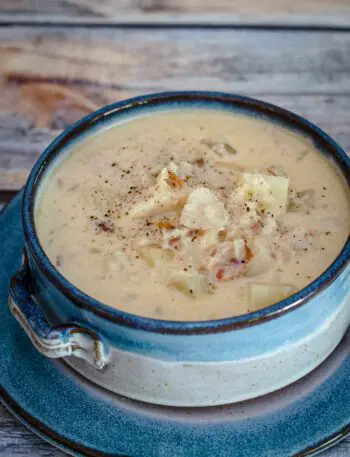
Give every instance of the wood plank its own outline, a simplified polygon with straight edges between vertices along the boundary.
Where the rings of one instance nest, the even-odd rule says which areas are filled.
[[[24,427],[16,418],[12,417],[8,411],[0,403],[0,456],[9,457],[23,457],[27,456],[44,457],[65,457],[66,454],[47,443],[37,436],[32,432]]]
[[[66,126],[91,111],[105,104],[139,94],[165,90],[210,89],[242,93],[261,98],[297,112],[317,123],[338,140],[343,147],[350,150],[350,74],[349,70],[350,34],[325,32],[277,32],[230,30],[220,31],[204,30],[91,30],[68,28],[16,28],[0,30],[0,129],[0,189],[17,190],[22,186],[33,163],[49,142]]]
[[[60,0],[56,1],[36,0],[2,0],[0,10],[2,21],[21,21],[32,20],[39,22],[59,21],[79,23],[84,22],[124,24],[133,23],[204,24],[227,24],[236,25],[247,24],[272,25],[276,24],[295,25],[306,25],[349,26],[350,6],[348,0],[334,0],[330,2],[315,0],[264,0],[221,0],[214,2],[210,0],[189,1],[185,0],[124,0],[117,2],[113,0]]]
[[[23,457],[27,456],[44,457],[64,457],[66,454],[56,449],[28,430],[16,419],[12,417],[8,411],[0,404],[0,456],[9,457]],[[321,455],[324,457],[349,457],[350,451],[350,437],[333,448],[326,451]]]
[[[321,457],[349,457],[350,453],[350,439],[349,437],[343,441],[336,446],[335,447],[323,452],[321,455],[323,456]]]
[[[46,13],[63,14],[67,12],[71,14],[110,15],[117,14],[121,12],[129,12],[133,11],[146,13],[151,12],[168,12],[172,13],[176,12],[189,13],[212,12],[258,12],[262,11],[271,12],[286,12],[290,13],[297,12],[307,12],[312,13],[316,11],[321,11],[327,13],[332,11],[341,12],[348,10],[349,4],[347,0],[334,0],[330,2],[315,0],[266,0],[259,1],[255,0],[218,0],[214,2],[211,0],[198,0],[194,1],[182,0],[120,0],[118,3],[113,0],[57,0],[53,1],[37,0],[2,0],[1,5],[1,10],[5,12],[13,12]]]
[[[17,192],[18,191],[0,191],[0,211],[16,196]]]
[[[312,30],[331,30],[350,31],[350,13],[346,11],[342,13],[264,13],[200,13],[196,14],[190,13],[186,14],[178,13],[123,13],[119,15],[106,17],[65,15],[39,14],[32,15],[28,14],[14,14],[0,13],[0,25],[19,25],[28,26],[45,25],[64,26],[68,25],[85,26],[114,26],[127,28],[132,27],[142,27],[199,28],[250,28]]]
[[[326,32],[299,32],[228,30],[217,31],[209,30],[139,30],[62,28],[20,28],[0,29],[1,78],[5,86],[42,82],[74,85],[78,88],[94,87],[98,90],[151,91],[159,89],[168,90],[176,88],[202,89],[233,90],[240,92],[279,93],[350,93],[349,74],[350,34]],[[75,105],[83,104],[76,100]]]
[[[6,114],[0,115],[0,189],[18,191],[24,184],[31,168],[40,154],[61,130],[53,128],[36,128],[34,124],[20,117]],[[284,107],[302,115],[316,123],[326,131],[348,151],[350,151],[350,96],[323,96],[305,95],[301,96],[275,95],[267,95],[261,98]],[[128,93],[115,91],[115,93],[109,92],[108,103],[129,96],[135,95],[134,91]],[[83,113],[77,112],[77,118]]]

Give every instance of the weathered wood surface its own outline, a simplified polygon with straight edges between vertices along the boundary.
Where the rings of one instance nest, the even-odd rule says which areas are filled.
[[[66,457],[65,453],[55,448],[27,429],[15,418],[0,404],[0,456],[9,457],[24,457],[28,456],[35,457]]]
[[[316,0],[221,0],[217,1],[207,0],[118,0],[2,0],[0,7],[0,21],[19,21],[34,20],[38,22],[59,21],[66,21],[78,23],[84,22],[111,23],[121,24],[134,23],[209,24],[223,24],[240,25],[244,24],[259,25],[313,25],[350,27],[350,5],[348,0],[335,0],[331,2]]]
[[[28,430],[7,412],[4,407],[0,404],[0,456],[9,457],[24,457],[28,456],[39,457],[64,457],[66,454],[47,443]],[[335,447],[321,454],[324,457],[349,457],[350,453],[350,440],[344,440]],[[177,457],[175,456],[168,456],[171,457]]]
[[[78,118],[103,105],[133,95],[158,91],[184,89],[211,89],[248,94],[276,103],[301,114],[317,123],[337,139],[344,148],[350,150],[350,70],[349,66],[350,48],[350,34],[326,32],[278,32],[235,30],[143,30],[51,28],[0,28],[0,189],[17,190],[24,184],[29,170],[46,145],[65,127]]]
[[[1,191],[0,189],[0,211],[4,208],[5,208],[8,203],[14,198],[17,193],[16,191]]]
[[[24,28],[0,28],[0,207],[22,186],[32,165],[44,148],[65,126],[98,107],[126,97],[155,91],[185,89],[211,89],[243,93],[265,99],[299,113],[317,123],[333,136],[346,149],[350,152],[350,33],[234,30],[79,28],[52,27]],[[164,0],[56,0],[1,0],[0,5],[0,21],[47,21],[112,23],[233,24],[278,24],[350,26],[350,2],[346,0],[328,2],[316,0],[264,0],[260,1],[198,0],[193,2]],[[60,457],[64,455],[26,429],[0,405],[0,455],[8,457]],[[350,443],[350,438],[322,455],[326,457],[350,457]]]
[[[196,13],[207,12],[211,13],[220,12],[226,13],[235,12],[259,12],[263,11],[272,13],[276,12],[295,13],[320,13],[343,12],[349,10],[349,4],[348,0],[334,0],[331,2],[316,0],[235,0],[218,0],[214,2],[210,0],[122,0],[116,2],[113,0],[2,0],[1,4],[0,11],[4,12],[29,13],[33,14],[38,13],[61,14],[97,15],[97,16],[118,14],[124,12],[136,12],[144,14],[150,12],[165,12]]]

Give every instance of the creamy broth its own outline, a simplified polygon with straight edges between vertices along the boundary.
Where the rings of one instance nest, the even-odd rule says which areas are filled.
[[[257,118],[215,110],[186,109],[141,117],[92,135],[74,147],[44,180],[35,214],[35,222],[40,242],[52,262],[63,275],[81,290],[106,304],[131,313],[161,319],[185,321],[215,319],[242,314],[267,306],[303,288],[322,273],[334,260],[346,242],[349,232],[349,200],[346,186],[339,172],[306,138],[282,127]]]

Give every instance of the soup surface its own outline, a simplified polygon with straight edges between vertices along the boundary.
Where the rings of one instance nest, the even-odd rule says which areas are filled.
[[[129,121],[90,136],[72,148],[44,179],[35,212],[36,227],[41,244],[53,263],[63,275],[81,290],[106,304],[135,314],[161,319],[185,321],[215,319],[242,314],[267,306],[301,289],[321,274],[334,260],[344,245],[349,233],[349,200],[345,183],[337,170],[307,139],[282,127],[260,119],[218,110],[183,109],[178,111],[160,112]]]

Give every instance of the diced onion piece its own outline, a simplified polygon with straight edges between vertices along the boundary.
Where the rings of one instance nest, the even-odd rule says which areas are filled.
[[[242,173],[242,188],[245,199],[260,202],[260,208],[265,212],[283,213],[286,209],[288,195],[289,179],[285,177],[266,175],[247,173]]]
[[[237,150],[227,141],[223,140],[209,139],[203,139],[200,143],[204,144],[214,152],[220,156],[230,155],[234,155],[237,154]]]
[[[195,298],[201,295],[210,293],[211,291],[208,281],[208,279],[206,275],[196,273],[181,271],[177,271],[172,274],[169,284],[173,285],[180,291],[194,298]]]
[[[240,239],[235,239],[233,242],[234,258],[238,261],[240,261],[245,260],[246,256],[246,247],[244,239],[238,238]]]
[[[296,287],[294,285],[278,284],[263,284],[253,283],[248,285],[249,289],[250,309],[253,310],[257,310],[271,305],[275,303],[288,297],[297,291]]]
[[[295,212],[306,212],[311,210],[315,208],[316,194],[314,189],[309,189],[302,191],[298,192],[292,191],[289,194],[288,211]]]
[[[187,202],[184,207],[179,221],[185,226],[189,228],[205,229],[223,229],[227,224],[229,217],[223,202],[219,199],[215,193],[208,189],[203,187],[201,187],[192,191],[188,198]]]
[[[173,258],[175,254],[171,251],[166,249],[162,249],[158,247],[150,245],[143,245],[138,248],[138,251],[143,259],[145,260],[150,267],[153,267],[169,263]]]
[[[287,177],[287,175],[285,172],[281,167],[272,165],[268,167],[263,171],[263,174],[271,175],[279,177]]]

